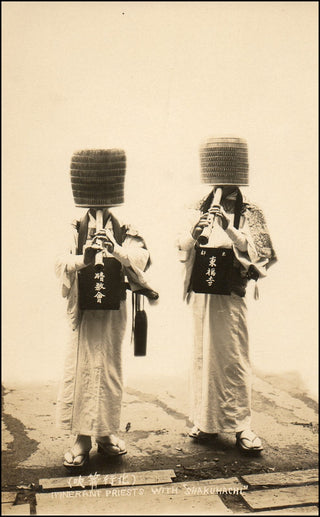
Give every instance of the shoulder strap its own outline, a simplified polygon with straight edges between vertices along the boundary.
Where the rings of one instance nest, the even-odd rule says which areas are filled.
[[[113,228],[114,236],[114,237],[116,241],[121,246],[125,238],[125,235],[126,231],[124,226],[121,227],[119,222],[111,213],[111,219]],[[105,225],[105,220],[104,223]]]
[[[77,255],[83,254],[82,253],[83,247],[87,239],[88,228],[89,214],[89,210],[80,220],[79,226],[78,229],[78,238]]]
[[[240,218],[242,210],[243,203],[243,199],[242,194],[238,188],[238,191],[235,203],[235,209],[234,226],[237,230],[239,228]]]

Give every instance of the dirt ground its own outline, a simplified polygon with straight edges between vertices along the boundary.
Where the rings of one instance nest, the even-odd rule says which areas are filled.
[[[108,459],[97,454],[96,447],[92,448],[89,465],[83,474],[125,472],[158,469],[174,469],[177,481],[240,476],[245,474],[318,468],[318,404],[305,393],[297,375],[293,373],[284,376],[266,375],[256,371],[253,381],[253,428],[263,441],[264,451],[256,456],[243,454],[235,446],[235,435],[223,434],[208,442],[200,443],[189,438],[188,433],[191,423],[188,419],[188,400],[185,379],[176,377],[128,379],[124,395],[120,435],[126,440],[128,453],[120,458]],[[2,487],[7,489],[32,485],[36,489],[40,479],[70,475],[62,465],[63,455],[74,439],[55,427],[55,408],[58,386],[56,382],[45,384],[4,385],[2,389],[3,412],[2,417]]]

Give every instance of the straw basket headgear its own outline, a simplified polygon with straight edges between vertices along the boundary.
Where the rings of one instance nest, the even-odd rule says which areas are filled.
[[[246,140],[241,138],[231,137],[221,137],[219,138],[209,138],[201,145],[200,150],[201,179],[203,183],[214,185],[228,185],[249,186],[248,169],[248,149]]]
[[[75,205],[79,207],[99,208],[117,206],[124,204],[124,184],[126,169],[126,157],[125,152],[121,149],[87,149],[74,152],[71,159],[70,172],[72,189]]]

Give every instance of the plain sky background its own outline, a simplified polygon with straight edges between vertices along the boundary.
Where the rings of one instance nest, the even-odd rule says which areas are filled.
[[[77,149],[121,147],[127,153],[126,212],[145,235],[153,256],[153,275],[160,294],[159,305],[147,307],[149,322],[148,356],[134,359],[128,331],[125,349],[127,374],[184,372],[187,368],[190,349],[190,317],[181,299],[181,273],[174,245],[175,236],[183,217],[183,205],[200,192],[199,145],[208,136],[233,135],[248,139],[251,184],[246,193],[263,208],[279,261],[260,284],[260,301],[253,301],[253,286],[247,290],[253,365],[263,371],[277,373],[297,371],[312,394],[317,391],[317,307],[318,135],[318,107],[317,2],[2,2],[3,111],[2,212],[3,285],[2,292],[3,322],[3,381],[26,381],[60,378],[67,325],[54,271],[55,254],[64,246],[66,229],[70,220],[81,211],[74,208],[69,175],[71,154]]]

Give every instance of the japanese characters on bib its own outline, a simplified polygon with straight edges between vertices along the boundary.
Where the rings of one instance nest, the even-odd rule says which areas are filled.
[[[234,258],[234,253],[232,249],[228,248],[216,248],[201,246],[196,246],[196,251],[191,280],[191,286],[193,291],[197,293],[218,294],[231,295],[231,276]]]

